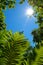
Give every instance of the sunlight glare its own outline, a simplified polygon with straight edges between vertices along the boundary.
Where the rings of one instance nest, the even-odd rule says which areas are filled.
[[[28,16],[32,16],[34,14],[34,10],[32,8],[28,8],[26,11],[26,15]]]

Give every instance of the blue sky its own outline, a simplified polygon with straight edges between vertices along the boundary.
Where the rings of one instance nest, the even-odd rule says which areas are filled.
[[[32,30],[36,29],[37,27],[38,29],[38,25],[36,23],[35,25],[36,18],[34,16],[30,17],[28,17],[25,15],[26,11],[26,9],[31,7],[26,1],[24,4],[20,5],[21,4],[16,4],[16,7],[11,9],[6,9],[4,12],[4,13],[6,17],[5,21],[7,25],[6,29],[7,27],[7,30],[12,30],[13,33],[18,32],[24,31],[24,35],[25,35],[28,40],[29,38],[29,42],[30,40],[32,47],[34,45],[32,40],[33,38],[31,34]]]

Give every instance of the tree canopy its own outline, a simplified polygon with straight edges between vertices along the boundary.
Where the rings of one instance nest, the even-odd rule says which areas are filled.
[[[3,11],[4,10],[7,8],[11,8],[15,7],[16,1],[17,0],[0,0],[0,65],[43,65],[43,0],[27,0],[27,1],[33,8],[35,12],[34,15],[37,19],[36,24],[40,25],[39,26],[39,28],[34,30],[33,30],[31,34],[33,35],[33,40],[35,43],[35,47],[34,48],[30,46],[30,42],[26,39],[23,33],[24,32],[17,32],[13,34],[12,31],[8,31],[6,30],[5,17]],[[21,4],[25,2],[25,0],[20,0],[19,4]]]

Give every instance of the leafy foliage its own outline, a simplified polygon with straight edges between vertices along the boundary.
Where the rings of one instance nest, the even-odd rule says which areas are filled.
[[[39,28],[33,31],[32,32],[33,37],[33,41],[36,42],[35,46],[36,44],[36,48],[39,48],[35,51],[37,52],[37,56],[35,62],[34,61],[33,65],[43,65],[43,0],[31,0],[33,1],[29,0],[27,1],[31,4],[29,5],[32,5],[35,10],[36,14],[35,18],[36,17],[37,18],[37,22],[35,23],[38,23],[39,27]]]
[[[34,49],[31,45],[26,51],[25,55],[24,53],[24,58],[27,63],[26,65],[29,65],[27,64],[32,65],[33,61],[35,61],[37,54],[35,50],[35,47]]]
[[[12,33],[11,31],[7,31],[6,29],[6,25],[4,21],[4,17],[5,18],[2,10],[6,9],[6,7],[12,8],[12,6],[13,8],[16,2],[16,0],[1,0],[0,3],[0,65],[20,65],[22,60],[20,60],[24,57],[23,56],[25,53],[29,45],[29,43],[27,39],[25,37],[23,33],[19,32],[17,32],[13,34]],[[23,1],[24,0],[22,0],[22,1]]]
[[[0,8],[2,9],[6,9],[7,5],[9,8],[15,7],[14,6],[16,2],[16,0],[0,0]]]
[[[43,65],[43,45],[40,49],[36,49],[37,55],[35,62],[34,61],[33,65]]]
[[[3,62],[7,65],[15,65],[20,64],[20,62],[23,57],[23,55],[27,49],[29,45],[29,43],[25,38],[23,34],[19,34],[18,32],[12,35],[12,33],[10,32],[4,31],[2,32],[6,32],[4,34],[1,32],[3,34],[2,39],[0,45],[1,43],[1,47],[0,48],[1,50],[0,53],[2,50],[2,54],[0,55],[0,59],[4,59],[4,61]]]
[[[23,4],[25,0],[20,0],[20,2],[18,3]]]
[[[35,30],[32,31],[33,39],[33,40],[36,44],[35,43],[35,48],[30,47],[28,40],[27,40],[22,32],[17,32],[13,34],[11,31],[7,31],[6,29],[6,25],[4,21],[4,17],[5,18],[2,10],[5,10],[8,6],[8,8],[12,8],[15,7],[16,1],[17,0],[0,0],[0,65],[43,65],[43,0],[28,0],[28,3],[33,6],[35,13],[35,15],[33,15],[37,18],[37,22],[36,22],[39,26],[39,28]],[[25,0],[20,0],[19,4],[20,3],[21,4],[25,2]]]
[[[6,23],[5,25],[4,18],[5,18],[3,13],[2,12],[1,10],[0,13],[0,30],[2,30],[6,28]]]

